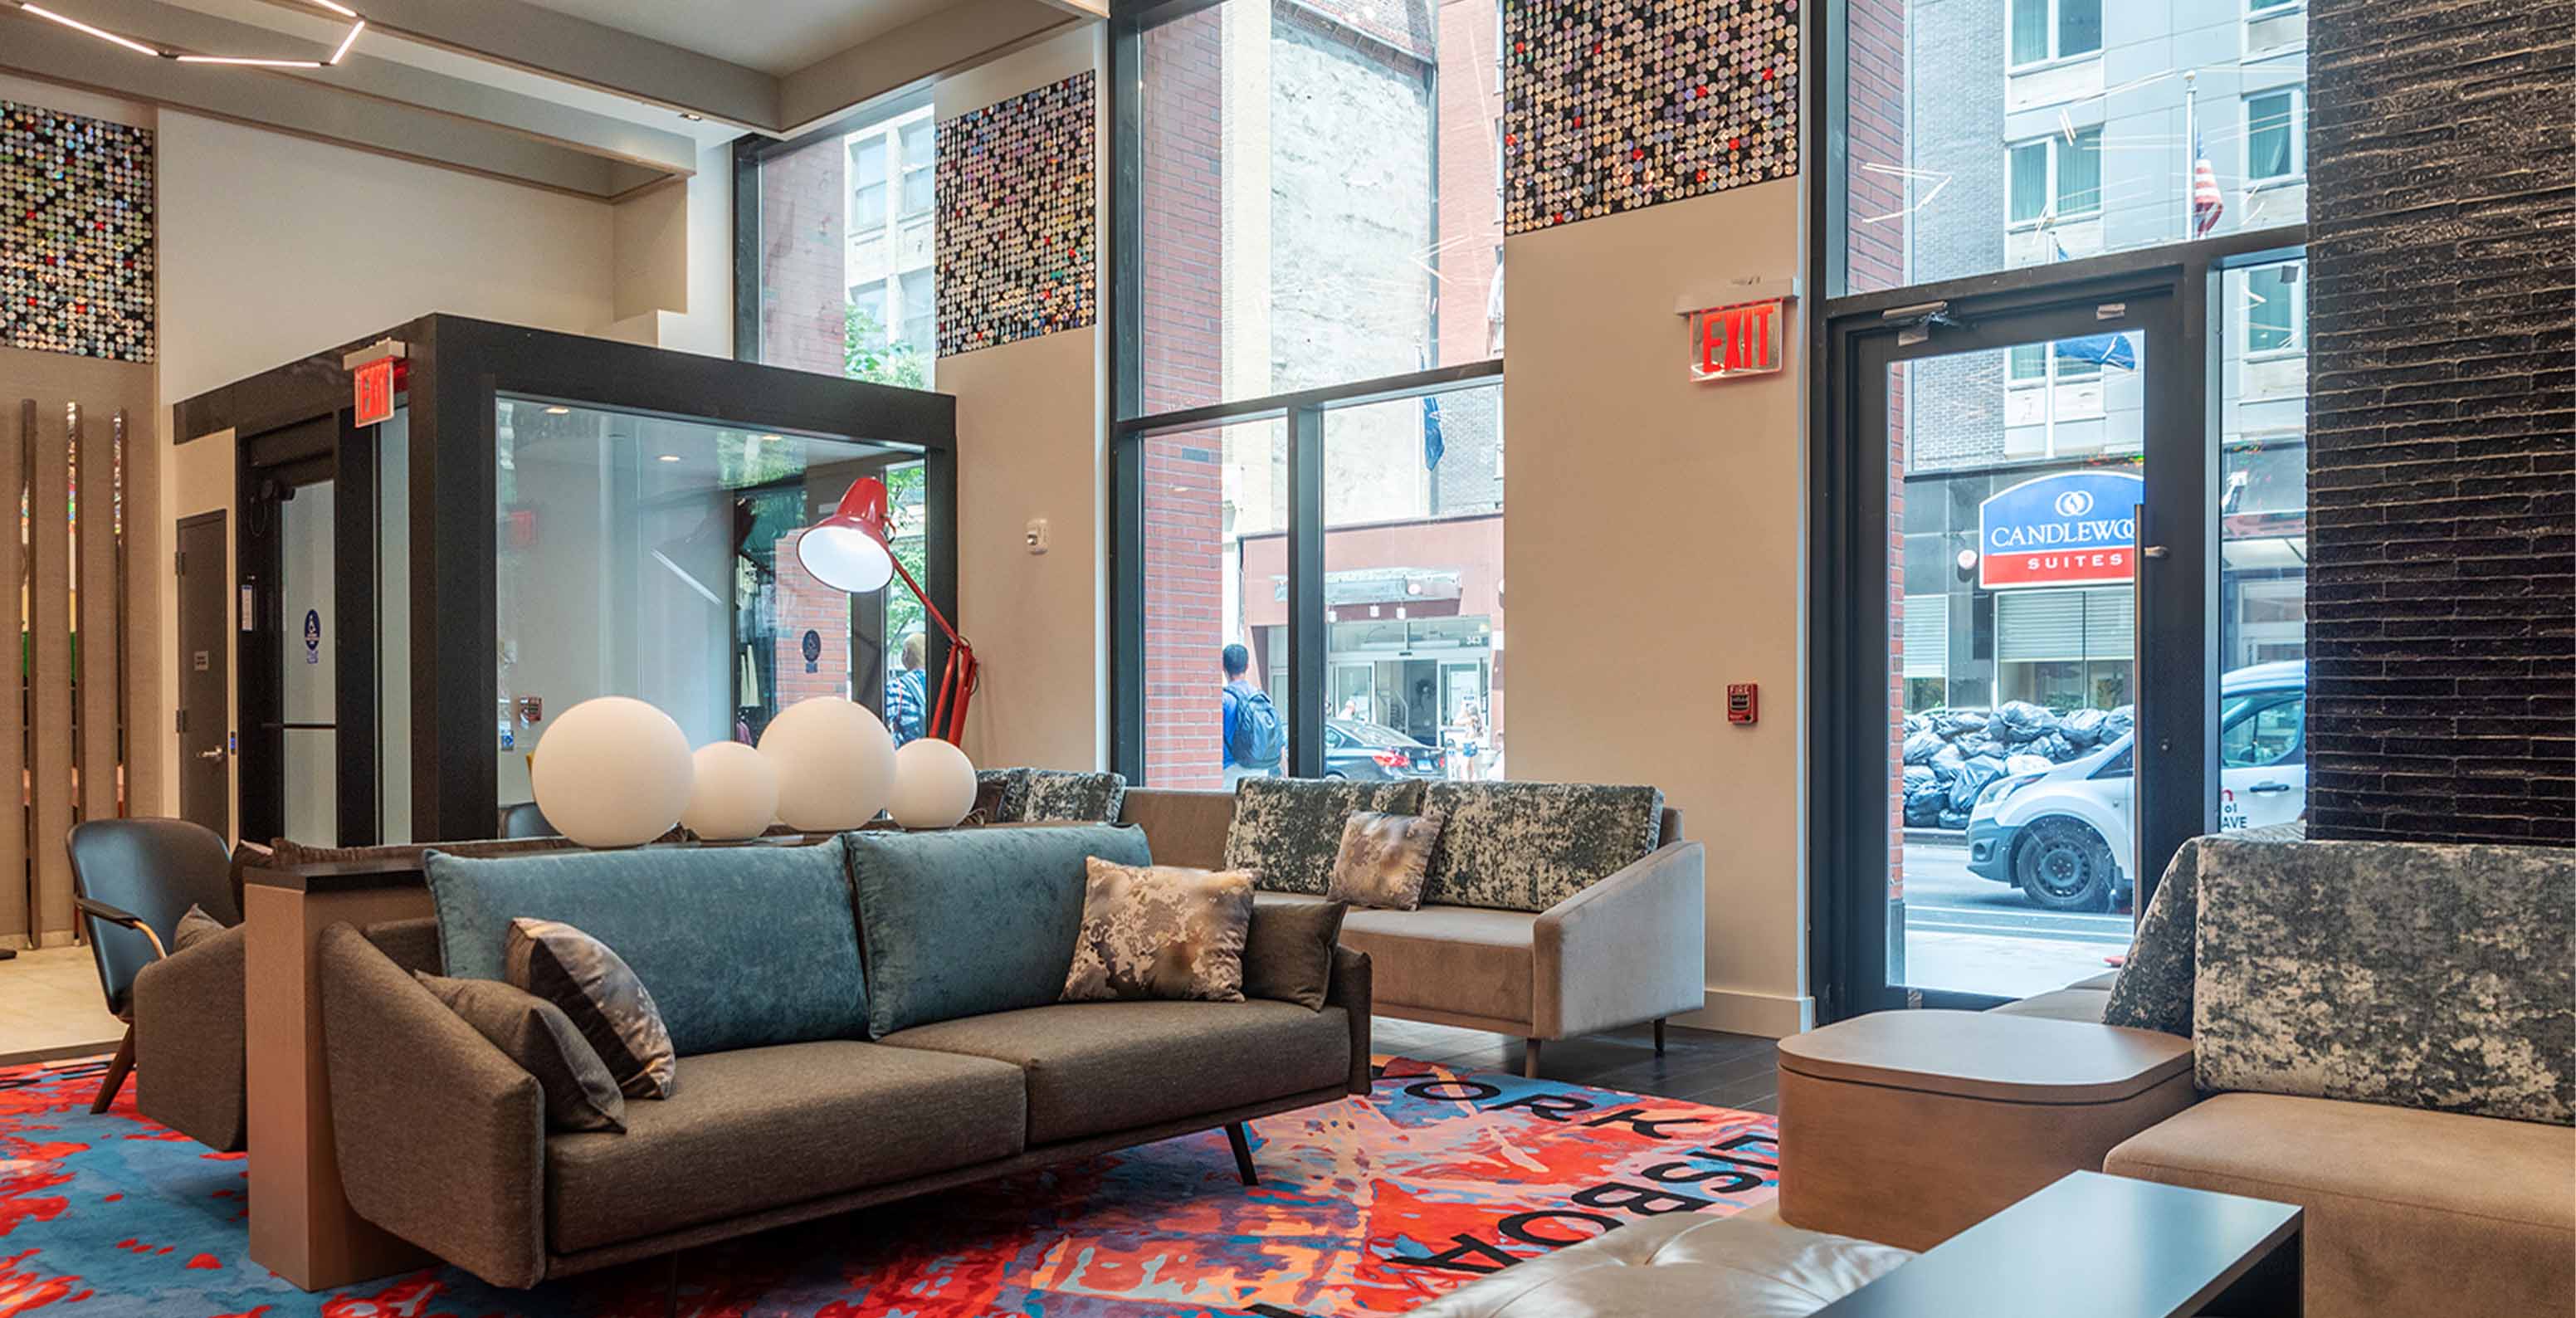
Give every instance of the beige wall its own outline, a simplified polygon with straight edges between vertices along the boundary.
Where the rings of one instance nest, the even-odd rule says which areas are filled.
[[[1514,778],[1654,783],[1687,815],[1687,832],[1708,844],[1708,1010],[1692,1023],[1774,1035],[1797,1031],[1813,1010],[1806,993],[1803,861],[1803,362],[1800,307],[1789,313],[1787,370],[1757,380],[1702,384],[1689,379],[1680,294],[1737,279],[1793,276],[1800,270],[1799,183],[1792,179],[1523,235],[1507,240],[1511,316],[1506,360],[1508,677],[1512,698],[1511,774]],[[1725,723],[1725,685],[1760,683],[1762,720],[1750,728]]]
[[[938,360],[935,387],[958,398],[960,629],[987,663],[981,688],[970,709],[966,750],[977,764],[1092,768],[1106,763],[1106,668],[1103,510],[1106,480],[1102,419],[1104,369],[1100,330],[1082,328]],[[1096,27],[1085,26],[937,84],[935,116],[943,120],[1091,68],[1100,57]],[[1049,521],[1053,548],[1045,555],[1030,555],[1024,542],[1027,523],[1037,517]]]

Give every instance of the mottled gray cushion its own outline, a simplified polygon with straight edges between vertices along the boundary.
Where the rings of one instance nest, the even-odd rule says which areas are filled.
[[[980,769],[977,774],[978,790],[975,811],[983,814],[985,824],[1020,822],[1024,817],[1029,788],[1030,770],[1026,768]]]
[[[1442,824],[1422,902],[1540,913],[1653,852],[1659,840],[1663,794],[1655,787],[1557,783],[1439,782],[1427,789],[1421,813],[1440,816]]]
[[[2576,852],[2534,847],[2328,842],[2283,846],[2218,837],[2199,840],[2194,1044],[2200,1087],[2317,1097],[2566,1125],[2576,1123],[2576,1006],[2570,1002],[2570,935],[2576,924]]]
[[[1115,823],[1119,819],[1127,784],[1122,774],[1034,769],[1026,771],[1024,795],[1018,815],[1010,817],[1014,822],[1064,821],[1070,822]]]
[[[623,1132],[624,1097],[615,1078],[569,1017],[552,1003],[513,986],[495,981],[448,978],[415,971],[414,978],[538,1083],[545,1100],[549,1130]]]
[[[675,1055],[670,1037],[651,993],[622,958],[600,941],[568,924],[521,917],[510,922],[504,958],[505,982],[560,1009],[587,1042],[626,1097],[658,1099],[669,1097],[675,1080]]]
[[[1424,792],[1420,780],[1368,783],[1325,780],[1254,777],[1240,781],[1225,846],[1224,869],[1252,871],[1260,889],[1320,896],[1326,892],[1348,815],[1358,811],[1400,814],[1419,814]]]
[[[2133,943],[2113,983],[2101,1020],[2106,1024],[2153,1030],[2183,1037],[2192,1036],[2199,838],[2186,840],[2169,863],[2133,935]],[[2297,821],[2245,830],[2227,836],[2246,842],[2293,843],[2303,840],[2305,825]]]

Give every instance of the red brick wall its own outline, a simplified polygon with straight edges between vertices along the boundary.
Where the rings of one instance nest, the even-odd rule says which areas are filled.
[[[1437,364],[1472,362],[1489,358],[1486,308],[1502,242],[1494,128],[1502,112],[1496,0],[1443,0],[1438,9],[1438,261],[1441,278],[1437,304]]]
[[[843,371],[846,309],[845,156],[837,137],[770,160],[761,168],[761,239],[762,247],[761,358],[768,364],[840,375]]]
[[[1142,404],[1148,414],[1212,402],[1220,395],[1222,327],[1221,58],[1219,11],[1211,8],[1151,30],[1143,41],[1143,247]],[[1231,638],[1222,634],[1222,433],[1209,431],[1144,439],[1144,745],[1146,782],[1158,787],[1211,787],[1221,783],[1218,653]]]
[[[1848,5],[1845,118],[1849,147],[1846,259],[1849,289],[1854,292],[1887,289],[1906,283],[1908,218],[1899,218],[1908,200],[1903,177],[1861,168],[1866,162],[1903,167],[1907,162],[1904,86],[1906,69],[1905,22],[1908,0],[1854,0]],[[1890,901],[1901,900],[1904,892],[1902,747],[1904,710],[1903,575],[1907,380],[1900,366],[1891,375],[1889,394],[1889,719]]]
[[[775,705],[780,710],[814,696],[850,696],[850,596],[826,586],[806,572],[796,552],[803,529],[788,533],[777,540],[775,558],[776,639],[774,643]],[[807,673],[802,651],[803,635],[809,629],[819,632],[823,645],[816,673]]]

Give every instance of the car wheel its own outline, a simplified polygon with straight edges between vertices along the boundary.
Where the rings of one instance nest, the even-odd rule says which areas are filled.
[[[1326,781],[1347,781],[1347,775],[1339,770],[1327,770],[1323,776]]]
[[[2093,828],[2074,817],[2050,816],[2027,825],[2013,855],[2014,881],[2033,904],[2045,910],[2071,912],[2099,912],[2107,909],[2117,867],[2108,845]]]

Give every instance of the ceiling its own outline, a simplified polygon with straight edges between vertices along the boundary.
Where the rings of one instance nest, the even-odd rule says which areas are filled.
[[[989,58],[1102,12],[1097,0],[43,0],[43,8],[163,52],[329,61],[352,27],[339,5],[358,11],[368,24],[338,62],[321,67],[249,68],[150,57],[24,12],[24,0],[0,0],[0,70],[573,194],[611,200],[696,171],[701,151],[747,133],[790,138],[867,101]]]

